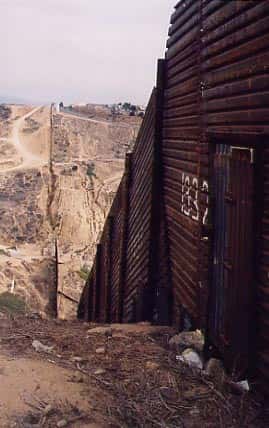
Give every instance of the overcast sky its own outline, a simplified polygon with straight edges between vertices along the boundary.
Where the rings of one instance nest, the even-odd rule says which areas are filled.
[[[128,100],[135,103],[146,103],[155,83],[157,58],[164,55],[170,17],[177,0],[5,0],[0,0],[0,97],[10,96],[25,100],[45,103],[62,99],[65,103],[80,102],[110,103]]]

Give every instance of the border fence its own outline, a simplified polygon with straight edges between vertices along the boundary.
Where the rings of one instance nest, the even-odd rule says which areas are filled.
[[[227,368],[240,377],[248,373],[269,392],[269,150],[269,0],[238,0],[183,0],[178,2],[172,15],[165,59],[159,61],[156,87],[153,91],[133,152],[127,156],[124,174],[105,225],[92,270],[82,295],[79,307],[79,317],[89,321],[108,322],[129,322],[149,320],[161,324],[174,324],[181,330],[200,328],[205,332],[205,354],[221,356]]]

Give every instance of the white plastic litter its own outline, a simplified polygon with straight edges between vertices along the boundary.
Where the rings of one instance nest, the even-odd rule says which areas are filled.
[[[198,353],[191,349],[186,349],[181,355],[176,357],[177,361],[181,361],[189,365],[189,366],[197,368],[201,370],[203,369],[203,362],[201,358]]]

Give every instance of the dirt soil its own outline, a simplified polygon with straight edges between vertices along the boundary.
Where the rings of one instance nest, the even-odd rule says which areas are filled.
[[[34,315],[16,317],[0,313],[0,427],[26,428],[35,427],[83,427],[87,428],[116,427],[158,427],[169,428],[175,427],[198,428],[269,427],[269,413],[261,399],[251,394],[236,395],[204,374],[177,361],[175,353],[168,348],[168,340],[174,332],[170,327],[154,327],[144,324],[123,326],[115,325],[95,329],[96,325],[73,321],[43,320]],[[42,349],[36,350],[33,346],[33,340],[40,341]]]

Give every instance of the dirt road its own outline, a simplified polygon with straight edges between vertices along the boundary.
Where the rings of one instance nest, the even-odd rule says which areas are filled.
[[[42,166],[48,162],[42,157],[37,155],[36,155],[30,150],[25,146],[24,141],[21,136],[22,129],[25,124],[25,119],[29,118],[43,108],[40,106],[35,108],[26,114],[14,121],[14,122],[11,134],[11,138],[5,140],[7,141],[13,144],[13,145],[21,159],[21,163],[18,165],[13,167],[3,168],[0,169],[0,173],[5,173],[11,171],[15,171],[20,169],[37,168]]]
[[[20,132],[24,124],[25,119],[29,118],[30,117],[39,110],[40,110],[42,106],[34,109],[28,113],[17,120],[14,124],[12,134],[12,141],[16,149],[17,149],[23,160],[22,164],[19,166],[22,168],[31,167],[35,167],[36,163],[40,164],[40,157],[36,156],[27,149],[23,144],[20,138]]]
[[[59,115],[81,120],[98,124],[101,124],[107,126],[114,126],[118,128],[124,128],[128,129],[131,127],[129,126],[131,125],[118,122],[107,121],[103,120],[93,119],[85,117],[83,117],[80,115],[73,114],[68,112],[60,112]]]

